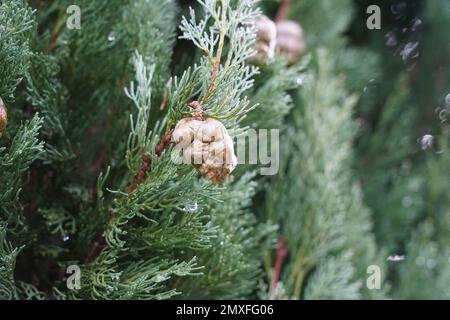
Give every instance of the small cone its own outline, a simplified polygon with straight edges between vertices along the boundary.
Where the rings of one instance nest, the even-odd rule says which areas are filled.
[[[8,120],[7,114],[7,110],[6,106],[3,101],[1,97],[0,98],[0,136],[3,134],[6,129]]]
[[[191,118],[185,118],[178,122],[172,134],[172,141],[181,147],[183,152],[183,156],[187,162],[194,165],[201,174],[217,184],[223,184],[226,179],[235,168],[237,164],[237,159],[234,153],[233,142],[226,128],[220,121],[210,118],[203,121]]]
[[[253,22],[257,31],[256,48],[255,48],[257,52],[255,54],[252,58],[253,61],[257,61],[270,62],[274,59],[275,55],[277,35],[277,31],[276,24],[270,19],[264,15],[260,15],[255,18]]]
[[[293,21],[285,20],[277,23],[277,48],[279,52],[286,55],[290,64],[294,64],[298,62],[306,50],[306,46],[304,38],[304,32],[301,26],[297,23]]]

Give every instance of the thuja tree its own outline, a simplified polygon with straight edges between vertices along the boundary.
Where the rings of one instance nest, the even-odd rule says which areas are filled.
[[[294,106],[286,120],[287,125],[280,148],[280,173],[267,183],[264,213],[268,219],[276,221],[280,224],[278,249],[265,263],[270,284],[267,297],[274,298],[337,299],[373,298],[383,296],[385,290],[368,290],[367,281],[367,269],[371,266],[384,270],[384,258],[379,254],[372,230],[371,213],[363,202],[363,194],[358,181],[352,173],[354,167],[352,144],[359,129],[353,119],[357,102],[361,100],[362,84],[368,82],[378,59],[369,51],[350,46],[343,34],[351,20],[353,5],[351,1],[332,2],[324,0],[292,2],[289,16],[303,26],[311,60],[306,77],[300,79],[301,88],[293,91]],[[360,65],[355,61],[364,61],[365,65]],[[379,279],[381,288],[383,279]]]
[[[0,95],[7,109],[7,128],[1,139],[1,200],[0,292],[2,298],[113,299],[218,298],[246,298],[255,296],[259,282],[263,277],[262,264],[267,252],[276,245],[275,223],[258,221],[249,208],[256,190],[255,175],[250,169],[229,177],[223,186],[200,176],[192,165],[176,165],[171,157],[170,134],[179,121],[194,114],[188,103],[195,101],[202,105],[203,117],[219,119],[232,135],[245,134],[244,117],[260,103],[271,101],[259,88],[252,89],[258,68],[247,63],[253,51],[255,31],[248,21],[258,14],[254,1],[202,1],[182,19],[180,29],[177,4],[172,1],[60,1],[52,3],[16,0],[1,2],[0,12],[1,38],[0,46],[2,83]],[[178,75],[171,75],[170,60],[178,29],[182,39],[195,45],[198,58],[184,66],[177,64]],[[66,23],[69,4],[81,8],[81,29],[69,28]],[[68,265],[81,270],[81,281],[68,288],[66,281]],[[293,84],[279,84],[281,94]],[[278,91],[275,80],[271,86]]]

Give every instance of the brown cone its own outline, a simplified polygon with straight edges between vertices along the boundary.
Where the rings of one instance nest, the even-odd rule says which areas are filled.
[[[302,27],[296,22],[287,20],[277,23],[277,47],[278,51],[287,56],[289,63],[294,64],[298,62],[305,51],[306,47],[304,37],[304,33]]]
[[[8,120],[7,114],[7,110],[6,106],[3,101],[1,97],[0,98],[0,135],[2,135],[6,129]]]
[[[191,118],[186,118],[179,121],[174,130],[172,136],[172,141],[182,148],[184,158],[189,163],[193,164],[201,174],[215,183],[223,184],[228,176],[235,168],[237,164],[237,159],[234,153],[233,142],[226,129],[220,121],[210,118],[203,121]]]

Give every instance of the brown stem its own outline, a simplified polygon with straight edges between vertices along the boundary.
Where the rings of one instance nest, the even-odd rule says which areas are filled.
[[[194,115],[191,117],[195,120],[202,120],[203,114],[203,106],[197,101],[193,101],[191,102],[187,105],[195,110],[195,111]]]
[[[91,248],[84,262],[86,264],[88,264],[95,260],[95,259],[103,248],[105,247],[106,243],[106,241],[103,235],[99,235]]]
[[[1,97],[0,98],[0,137],[6,129],[8,121],[8,117],[7,108],[3,101]]]
[[[171,130],[164,135],[160,142],[155,148],[155,152],[157,157],[160,157],[163,151],[170,145],[172,137],[172,134],[173,130]]]
[[[276,253],[276,257],[274,271],[273,278],[272,276],[271,289],[272,295],[273,295],[277,284],[280,278],[281,271],[283,263],[286,258],[288,254],[288,251],[286,245],[284,236],[281,236]]]
[[[142,158],[140,168],[126,192],[131,193],[146,179],[147,175],[151,168],[151,163],[152,159],[151,154],[145,154]],[[102,233],[96,239],[87,256],[85,260],[85,264],[87,264],[95,260],[95,259],[106,245],[106,241]],[[156,146],[155,151],[156,156],[159,157],[162,153],[171,143],[172,130],[164,135],[159,144]],[[114,219],[113,215],[110,220]]]
[[[150,154],[144,154],[142,158],[140,168],[138,172],[135,176],[131,185],[128,188],[126,192],[131,193],[146,179],[148,170],[151,166],[151,162],[152,158]]]
[[[171,85],[172,81],[172,78],[170,78],[167,82],[164,90],[163,99],[160,105],[160,110],[161,112],[164,111],[165,107],[167,104],[169,96],[169,92],[167,87]]]
[[[282,2],[279,7],[275,20],[276,23],[282,22],[282,21],[286,20],[291,6],[291,0],[282,0]]]
[[[214,91],[216,87],[214,82],[218,71],[219,65],[220,67],[221,56],[218,55],[215,62],[214,67],[212,72],[210,89],[209,89],[207,97],[209,97]]]
[[[204,98],[206,99],[213,93],[216,87],[215,84],[215,79],[217,75],[220,66],[223,49],[225,42],[225,35],[226,37],[227,30],[225,26],[221,25],[221,27],[218,46],[217,52],[214,64],[211,77],[211,83],[207,96]],[[222,11],[222,15],[221,19],[222,24],[226,19],[226,16],[228,8],[223,6]]]
[[[47,51],[52,51],[56,46],[57,40],[60,34],[61,30],[65,24],[66,22],[66,18],[65,14],[62,14],[59,18],[57,22],[52,31],[49,42],[47,46]]]

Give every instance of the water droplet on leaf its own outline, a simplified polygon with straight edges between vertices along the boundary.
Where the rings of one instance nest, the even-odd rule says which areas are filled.
[[[387,258],[387,261],[398,262],[405,260],[405,255],[392,255]]]
[[[120,275],[118,274],[113,274],[112,276],[111,274],[111,279],[114,281],[118,281],[120,279]]]
[[[388,32],[385,36],[385,44],[389,47],[393,47],[397,45],[398,43],[397,38],[394,32]]]
[[[110,32],[107,39],[108,39],[109,42],[115,42],[116,38],[115,32]]]
[[[406,6],[407,8],[406,2],[401,1],[403,2],[398,2],[391,5],[391,12],[395,15],[396,19],[400,19],[405,16],[406,10]]]
[[[422,26],[422,24],[423,24],[421,19],[417,18],[413,20],[411,26],[411,31],[416,32],[420,30]]]
[[[447,94],[445,98],[445,102],[447,106],[450,106],[450,93],[448,94]]]
[[[407,61],[408,59],[417,58],[419,55],[418,49],[419,43],[417,42],[409,42],[407,43],[406,43],[400,53],[401,57],[402,57],[403,61]]]
[[[165,276],[160,274],[160,275],[155,276],[153,279],[153,281],[158,283],[161,282],[165,281],[166,279],[166,277]]]
[[[425,134],[425,135],[418,139],[418,143],[419,143],[422,149],[422,150],[426,150],[433,146],[434,138],[433,136],[429,134]]]
[[[184,210],[190,213],[194,213],[197,212],[198,208],[198,203],[195,201],[190,201],[192,202],[188,202],[185,206]]]

